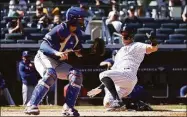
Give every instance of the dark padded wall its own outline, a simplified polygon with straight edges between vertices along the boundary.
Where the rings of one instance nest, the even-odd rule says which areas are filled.
[[[181,51],[178,50],[174,51],[158,51],[158,52],[151,55],[147,55],[144,60],[140,67],[140,69],[138,73],[139,83],[146,86],[145,87],[153,94],[158,95],[165,95],[164,88],[166,88],[164,86],[167,82],[170,87],[170,97],[175,97],[179,95],[179,88],[186,83],[187,69],[187,51]],[[21,83],[18,79],[17,75],[16,62],[20,60],[21,52],[24,50],[20,49],[12,49],[10,50],[1,50],[0,53],[0,70],[3,74],[5,78],[8,87],[12,96],[16,103],[17,104],[21,104],[22,100],[21,93]],[[92,64],[91,60],[89,65],[85,65],[79,66],[83,72],[84,76],[84,87],[89,90],[95,87],[100,84],[100,82],[98,76],[99,72],[103,71],[104,69],[98,67],[98,65]],[[63,86],[67,84],[67,81],[59,81],[58,86],[59,87],[58,94],[58,100],[59,104],[63,104]],[[34,57],[35,53],[36,55],[36,50],[30,50]],[[105,57],[109,57],[109,53]],[[157,87],[152,87],[155,86]]]

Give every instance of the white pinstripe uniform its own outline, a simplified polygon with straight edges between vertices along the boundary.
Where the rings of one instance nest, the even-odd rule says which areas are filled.
[[[117,53],[115,57],[114,64],[111,69],[103,72],[99,74],[100,79],[102,79],[104,77],[109,77],[113,80],[117,91],[120,98],[125,97],[131,93],[133,89],[137,82],[137,72],[140,65],[144,58],[146,51],[146,47],[150,45],[138,42],[134,42],[130,44],[123,46]],[[109,102],[113,101],[113,98],[109,91],[105,88],[105,95],[103,105],[104,103],[104,107],[107,102]]]

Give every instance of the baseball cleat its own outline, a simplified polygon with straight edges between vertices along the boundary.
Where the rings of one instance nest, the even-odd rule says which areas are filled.
[[[137,111],[153,111],[152,107],[149,105],[143,102],[144,101],[139,101],[137,105],[138,107]]]
[[[70,109],[63,110],[62,113],[63,116],[76,116],[76,117],[80,116],[80,115],[77,110],[73,108],[68,108]]]
[[[122,104],[124,103],[118,100],[114,100],[114,101],[110,103],[109,107],[107,107],[106,111],[119,111],[126,110],[126,108],[124,104]]]
[[[30,115],[39,115],[40,113],[39,108],[36,106],[29,106],[25,108],[24,113]]]

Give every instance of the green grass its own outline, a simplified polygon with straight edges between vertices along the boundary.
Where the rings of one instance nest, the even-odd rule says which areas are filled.
[[[156,110],[162,110],[177,109],[187,109],[187,105],[151,105],[152,108]],[[76,109],[84,110],[87,109],[91,109],[89,110],[94,109],[104,109],[104,107],[102,106],[76,106]],[[24,106],[5,106],[0,108],[2,109],[0,110],[20,110],[24,109]],[[52,106],[44,105],[40,105],[40,109],[55,109],[59,110],[57,109],[62,109],[62,106]]]

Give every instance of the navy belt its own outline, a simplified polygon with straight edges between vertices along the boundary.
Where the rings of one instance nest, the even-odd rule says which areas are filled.
[[[126,69],[131,69],[129,68],[123,68]]]

